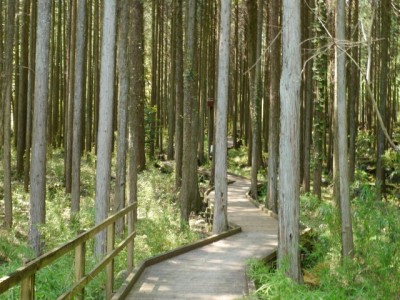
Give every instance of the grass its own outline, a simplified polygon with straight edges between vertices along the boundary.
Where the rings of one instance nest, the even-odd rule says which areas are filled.
[[[199,239],[199,236],[187,227],[181,227],[173,174],[163,174],[152,166],[138,176],[138,221],[136,225],[136,231],[134,259],[136,264],[144,259],[163,252]],[[78,218],[79,222],[70,223],[70,197],[64,192],[63,165],[63,154],[61,150],[50,150],[47,165],[47,181],[46,224],[41,229],[45,239],[45,252],[73,238],[77,230],[88,229],[94,226],[95,155],[88,154],[82,159],[81,190],[81,210]],[[34,257],[28,244],[29,212],[29,194],[24,192],[22,180],[13,175],[14,228],[10,231],[0,228],[0,277],[14,271],[26,261]],[[69,288],[73,279],[73,259],[72,254],[63,257],[37,273],[36,282],[36,299],[55,299]],[[104,277],[103,271],[85,290],[85,299],[103,299]],[[115,261],[115,276],[117,280],[116,289],[123,280],[120,272],[125,269],[126,259],[126,251],[122,251]],[[86,265],[86,270],[90,270],[97,262],[92,256],[93,240],[87,244]],[[19,285],[4,294],[0,295],[0,299],[19,299]],[[0,169],[0,179],[3,173]]]
[[[337,208],[332,201],[326,200],[320,201],[312,195],[302,195],[301,200],[301,222],[312,228],[316,238],[312,251],[302,262],[305,285],[296,284],[285,276],[284,271],[272,269],[257,261],[250,262],[251,276],[255,281],[258,288],[256,294],[261,299],[397,299],[400,294],[399,281],[400,283],[400,221],[398,201],[395,197],[388,196],[386,201],[380,202],[375,200],[375,188],[365,179],[369,177],[358,170],[352,189],[353,198],[352,205],[353,228],[355,248],[355,255],[354,260],[342,262],[340,252],[340,227]]]

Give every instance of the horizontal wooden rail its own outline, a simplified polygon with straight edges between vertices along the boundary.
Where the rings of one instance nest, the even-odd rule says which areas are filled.
[[[114,241],[115,229],[115,222],[126,215],[133,212],[136,208],[137,204],[133,203],[115,214],[109,217],[101,223],[86,232],[79,235],[74,239],[49,252],[46,253],[33,260],[24,266],[19,268],[12,273],[0,278],[0,294],[5,292],[17,284],[21,283],[21,299],[34,299],[34,276],[36,272],[50,264],[72,250],[75,250],[75,260],[76,264],[80,262],[84,264],[85,245],[86,241],[92,238],[98,233],[108,228]],[[77,282],[70,293],[64,294],[66,299],[75,292],[82,291],[83,286],[87,284],[92,278],[108,265],[113,263],[114,257],[122,251],[133,239],[135,234],[132,228],[128,228],[128,232],[129,236],[122,242],[118,245],[116,249],[107,252],[107,254],[99,264],[88,274],[84,276],[84,266],[76,266],[76,277]],[[131,220],[127,223],[133,226]],[[133,266],[128,266],[129,271]],[[109,250],[115,246],[111,245]],[[128,218],[132,218],[131,213]],[[84,297],[78,297],[82,299]]]
[[[97,275],[112,261],[114,257],[118,255],[134,237],[135,236],[135,232],[131,233],[126,239],[117,246],[117,248],[103,258],[102,261],[97,264],[92,270],[76,283],[75,284],[71,289],[71,290],[65,293],[57,299],[71,299],[72,296],[78,291],[85,286]]]

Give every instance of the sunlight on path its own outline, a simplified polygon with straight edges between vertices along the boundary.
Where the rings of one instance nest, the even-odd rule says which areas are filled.
[[[277,246],[277,232],[278,224],[275,219],[266,215],[247,200],[246,193],[250,187],[250,181],[229,174],[228,179],[236,181],[228,186],[228,215],[229,221],[242,226],[242,232],[225,239],[178,256],[148,268],[144,272],[126,299],[216,299],[221,300],[239,298],[249,293],[245,276],[246,259],[266,256],[275,250]],[[213,192],[208,197],[213,198]]]

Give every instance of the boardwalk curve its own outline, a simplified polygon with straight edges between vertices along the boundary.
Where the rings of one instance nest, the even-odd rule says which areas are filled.
[[[249,293],[245,274],[246,260],[250,258],[260,258],[268,255],[275,251],[277,246],[277,240],[278,222],[272,217],[268,216],[257,208],[247,199],[246,194],[250,187],[250,181],[234,175],[228,175],[228,180],[235,181],[228,186],[228,215],[229,221],[242,226],[242,232],[224,239],[167,260],[147,268],[133,287],[126,299],[216,299],[220,300],[240,298]],[[214,197],[212,192],[208,197]]]

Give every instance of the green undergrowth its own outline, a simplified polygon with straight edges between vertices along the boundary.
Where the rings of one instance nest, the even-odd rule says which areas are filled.
[[[301,285],[295,283],[286,277],[283,271],[269,267],[259,261],[250,261],[250,276],[256,283],[257,289],[256,296],[262,299],[397,299],[400,295],[400,227],[399,200],[389,194],[383,202],[376,201],[375,187],[368,182],[365,172],[357,171],[356,179],[352,187],[352,214],[355,251],[354,260],[341,261],[340,226],[337,207],[333,202],[325,199],[321,201],[311,195],[302,195],[301,200],[301,222],[312,229],[313,237],[312,249],[302,249],[303,254],[302,267],[305,284]]]
[[[138,175],[138,220],[135,228],[136,232],[134,259],[136,265],[146,258],[153,256],[199,239],[198,234],[190,231],[189,227],[182,226],[180,221],[173,174],[163,174],[157,169],[152,166]],[[91,154],[85,155],[82,160],[81,183],[81,211],[74,221],[70,222],[70,196],[65,193],[65,183],[63,177],[63,153],[59,150],[51,150],[48,156],[47,169],[46,225],[42,226],[41,231],[45,240],[45,251],[49,251],[75,237],[78,230],[87,230],[94,226],[95,162],[95,156]],[[23,190],[23,180],[13,173],[12,186],[13,190],[14,218],[14,225],[12,230],[6,231],[2,225],[0,228],[0,277],[12,272],[34,257],[28,243],[29,209],[29,194]],[[55,299],[69,288],[74,279],[73,266],[73,253],[62,257],[37,273],[35,299]],[[104,299],[105,275],[103,271],[85,288],[85,299]],[[115,274],[116,282],[114,289],[118,288],[123,281],[124,277],[123,271],[126,267],[126,249],[115,259]],[[86,247],[86,270],[93,268],[97,262],[93,255],[93,240],[89,240]],[[0,299],[19,299],[19,286],[15,286],[7,293],[0,295]],[[114,191],[115,179],[114,168],[111,183],[111,191]],[[116,244],[120,241],[122,237],[117,237]],[[4,205],[1,200],[0,206]]]

